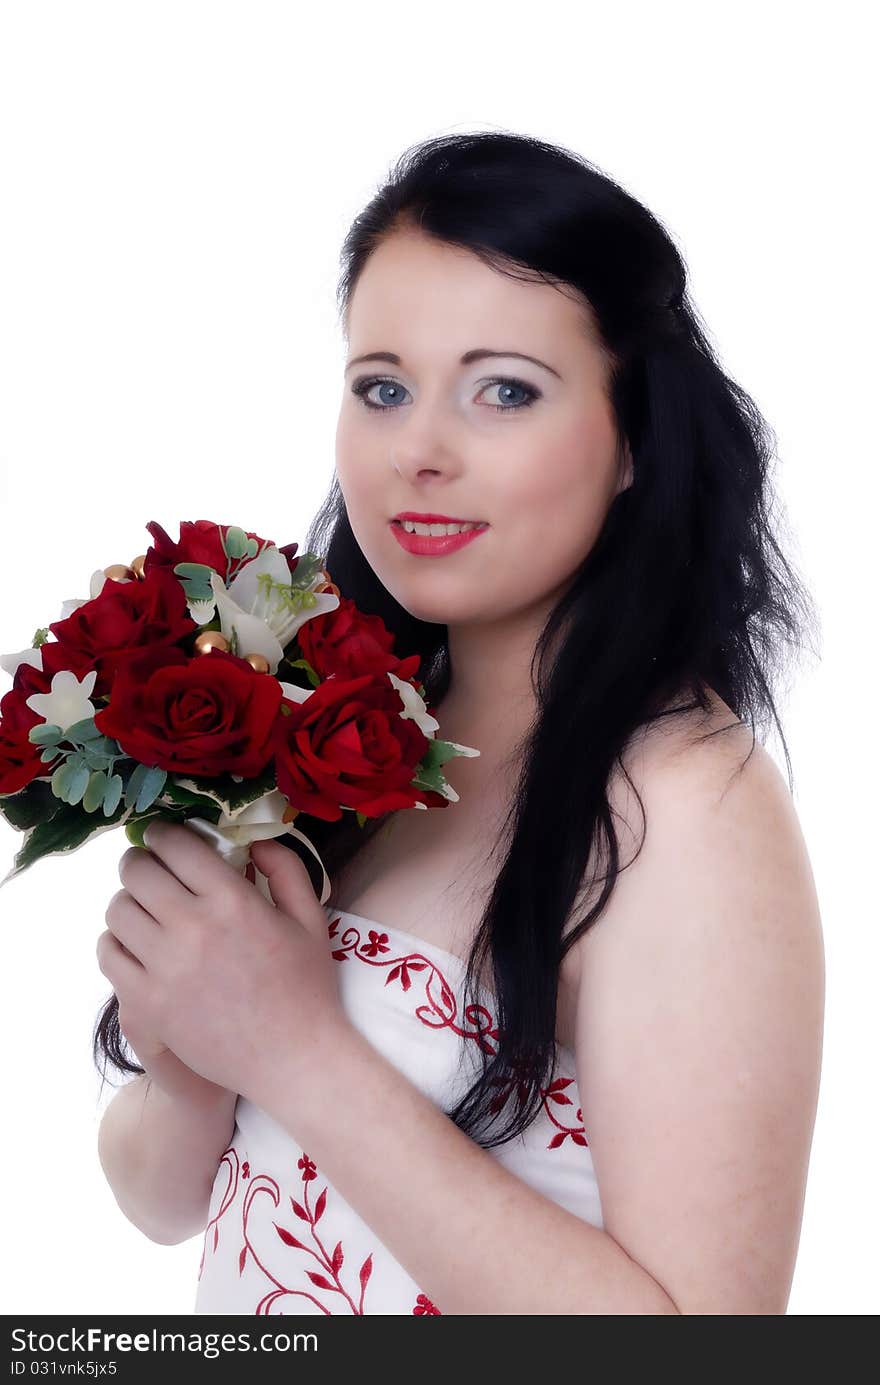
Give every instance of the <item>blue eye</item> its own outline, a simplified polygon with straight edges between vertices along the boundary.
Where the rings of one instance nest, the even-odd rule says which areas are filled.
[[[541,396],[540,391],[522,381],[507,377],[502,377],[486,382],[482,389],[500,386],[507,390],[526,392],[526,398],[518,402],[490,405],[497,413],[513,413],[530,406]],[[379,385],[384,385],[399,393],[403,388],[391,377],[369,377],[355,383],[352,387],[352,393],[357,396],[363,405],[372,410],[388,412],[394,411],[395,400],[388,404],[377,404],[366,397],[370,390]]]

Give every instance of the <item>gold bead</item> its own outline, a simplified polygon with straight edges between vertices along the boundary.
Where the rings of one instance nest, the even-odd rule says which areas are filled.
[[[195,651],[201,654],[209,654],[213,647],[221,651],[227,651],[229,647],[229,642],[221,632],[216,630],[206,630],[197,635],[194,642]]]
[[[257,673],[268,673],[269,669],[269,662],[265,657],[258,653],[253,653],[245,656],[245,661],[249,663]]]
[[[134,574],[137,580],[143,580],[145,576],[144,569],[146,554],[140,554],[131,561],[130,567]]]
[[[105,577],[117,581],[125,581],[134,580],[134,574],[131,568],[123,564],[114,564],[105,568],[103,571]]]

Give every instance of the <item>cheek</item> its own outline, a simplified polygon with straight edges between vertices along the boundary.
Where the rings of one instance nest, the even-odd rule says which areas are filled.
[[[512,475],[502,503],[506,526],[530,552],[530,560],[545,568],[571,570],[585,558],[599,536],[615,492],[617,477],[615,454],[616,437],[603,420],[578,418],[561,427],[541,442],[540,457],[530,456]]]

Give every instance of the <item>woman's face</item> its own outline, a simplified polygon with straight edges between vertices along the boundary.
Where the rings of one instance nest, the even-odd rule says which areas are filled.
[[[548,284],[517,280],[493,270],[471,253],[414,231],[398,232],[382,243],[369,258],[356,285],[349,307],[347,368],[336,436],[336,469],[352,530],[370,566],[397,601],[417,619],[450,625],[492,621],[547,607],[567,586],[598,537],[611,501],[632,480],[628,452],[619,457],[613,415],[604,387],[604,361],[585,324],[584,304]],[[444,556],[411,554],[397,541],[390,521],[402,510],[483,522],[489,526],[477,539]],[[480,348],[503,354],[462,364],[459,358]],[[400,362],[377,358],[377,353],[394,354]],[[518,351],[544,364],[516,358]]]

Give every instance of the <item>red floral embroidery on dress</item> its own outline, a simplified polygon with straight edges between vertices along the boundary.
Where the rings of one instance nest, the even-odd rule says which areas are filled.
[[[499,1039],[491,1012],[484,1005],[466,1005],[463,1016],[472,1028],[463,1028],[457,1021],[458,1008],[456,996],[438,964],[417,950],[398,957],[384,958],[391,950],[387,933],[369,929],[369,940],[358,949],[360,931],[350,924],[340,939],[345,945],[331,954],[339,962],[355,958],[365,964],[387,970],[385,985],[398,983],[408,993],[421,972],[427,1003],[414,1010],[421,1023],[432,1029],[450,1028],[458,1035],[475,1040],[489,1054],[496,1052],[490,1041]],[[312,1246],[297,1238],[289,1228],[273,1220],[277,1236],[289,1249],[313,1257],[318,1269],[302,1268],[314,1288],[336,1296],[333,1301],[356,1316],[365,1314],[365,1297],[373,1266],[373,1253],[368,1254],[358,1272],[360,1291],[356,1299],[343,1284],[341,1274],[345,1260],[342,1240],[329,1253],[316,1228],[326,1209],[327,1186],[311,1207],[308,1184],[319,1176],[315,1162],[303,1151],[296,1162],[304,1189],[302,1202],[290,1195],[289,1201],[295,1217],[307,1224]],[[277,1180],[266,1173],[252,1176],[249,1160],[240,1161],[234,1144],[223,1153],[220,1166],[227,1165],[228,1180],[217,1212],[206,1227],[197,1279],[202,1277],[209,1234],[213,1233],[212,1254],[218,1250],[220,1222],[234,1202],[240,1185],[248,1183],[242,1206],[242,1244],[238,1259],[240,1276],[249,1258],[272,1286],[257,1303],[255,1315],[267,1315],[283,1297],[306,1298],[323,1313],[330,1316],[334,1310],[307,1289],[283,1284],[264,1264],[248,1232],[248,1219],[254,1198],[260,1193],[269,1193],[276,1208],[281,1204],[281,1191]],[[571,1076],[559,1076],[542,1091],[542,1104],[556,1131],[546,1148],[558,1149],[568,1137],[583,1148],[588,1145],[583,1124],[571,1126],[562,1123],[551,1108],[573,1105],[565,1090],[576,1080]],[[492,1113],[501,1109],[515,1088],[522,1102],[528,1089],[522,1077],[505,1082],[495,1080],[501,1089],[491,1105]],[[426,1294],[418,1292],[412,1315],[443,1315]],[[329,926],[328,936],[335,939],[341,919],[337,916]],[[576,1121],[583,1122],[582,1108],[577,1108]]]
[[[374,960],[377,956],[391,951],[388,933],[369,928],[369,940],[358,949],[361,938],[360,930],[351,923],[340,937],[345,946],[331,953],[335,960],[344,961],[353,956],[363,962],[389,969],[385,982],[386,986],[399,980],[404,991],[409,991],[412,983],[411,972],[429,971],[424,981],[429,1007],[421,1006],[414,1011],[422,1023],[432,1028],[450,1028],[463,1037],[476,1040],[484,1051],[492,1054],[497,1052],[485,1039],[498,1040],[498,1033],[490,1011],[481,1005],[469,1005],[464,1008],[467,1021],[477,1026],[475,1031],[463,1029],[456,1023],[457,1003],[455,995],[438,964],[418,951],[378,962]],[[573,1105],[564,1090],[576,1080],[571,1075],[554,1079],[547,1088],[541,1088],[542,1104],[550,1120],[557,1130],[547,1145],[547,1149],[557,1149],[569,1136],[576,1145],[588,1147],[584,1125],[567,1126],[558,1120],[550,1105]],[[527,1084],[521,1079],[495,1080],[493,1085],[502,1088],[489,1107],[492,1115],[503,1108],[514,1089],[521,1104],[527,1099]],[[329,938],[336,937],[341,918],[337,915],[327,929]],[[579,1107],[575,1119],[581,1123],[584,1117]],[[435,982],[439,984],[439,995],[434,991]],[[486,1024],[478,1023],[477,1016],[485,1020]]]
[[[465,1007],[464,1016],[473,1029],[464,1029],[456,1021],[458,1007],[456,996],[437,964],[419,952],[412,952],[402,957],[379,961],[375,960],[378,954],[391,951],[387,933],[369,930],[369,939],[358,952],[360,933],[355,925],[349,925],[341,937],[345,946],[332,952],[333,959],[342,962],[354,956],[360,961],[389,970],[384,985],[399,981],[403,991],[408,992],[412,985],[412,973],[427,972],[424,982],[428,1005],[418,1007],[415,1012],[420,1021],[428,1027],[436,1029],[450,1028],[458,1035],[475,1040],[483,1050],[491,1054],[496,1051],[488,1040],[498,1040],[498,1031],[493,1026],[491,1013],[482,1005],[471,1004]],[[335,937],[341,919],[337,916],[330,925],[328,931],[330,938]]]
[[[419,1293],[417,1297],[416,1306],[412,1309],[413,1315],[441,1315],[439,1310],[425,1294]]]
[[[344,1262],[343,1244],[340,1240],[329,1254],[316,1228],[326,1208],[327,1188],[322,1189],[313,1209],[310,1205],[308,1183],[318,1177],[316,1163],[303,1152],[297,1162],[305,1189],[302,1203],[292,1196],[289,1200],[294,1214],[307,1223],[317,1250],[299,1240],[289,1229],[272,1221],[280,1240],[289,1248],[310,1254],[325,1273],[305,1268],[304,1273],[316,1288],[340,1295],[353,1315],[364,1315],[364,1295],[372,1270],[372,1252],[366,1257],[358,1273],[360,1292],[356,1302],[344,1286],[340,1275]],[[242,1207],[243,1244],[239,1254],[239,1276],[243,1273],[249,1254],[259,1270],[274,1287],[261,1298],[255,1309],[255,1315],[267,1315],[278,1300],[286,1296],[307,1298],[327,1316],[334,1311],[308,1290],[294,1288],[281,1282],[262,1261],[248,1233],[248,1218],[254,1198],[260,1192],[269,1192],[275,1207],[279,1206],[281,1194],[277,1181],[268,1174],[260,1174],[251,1180]],[[247,1179],[248,1161],[240,1165],[235,1147],[230,1145],[221,1158],[230,1170],[230,1179],[216,1215],[207,1225],[197,1279],[202,1279],[208,1231],[213,1227],[213,1253],[218,1249],[219,1222],[235,1198],[239,1172]]]

